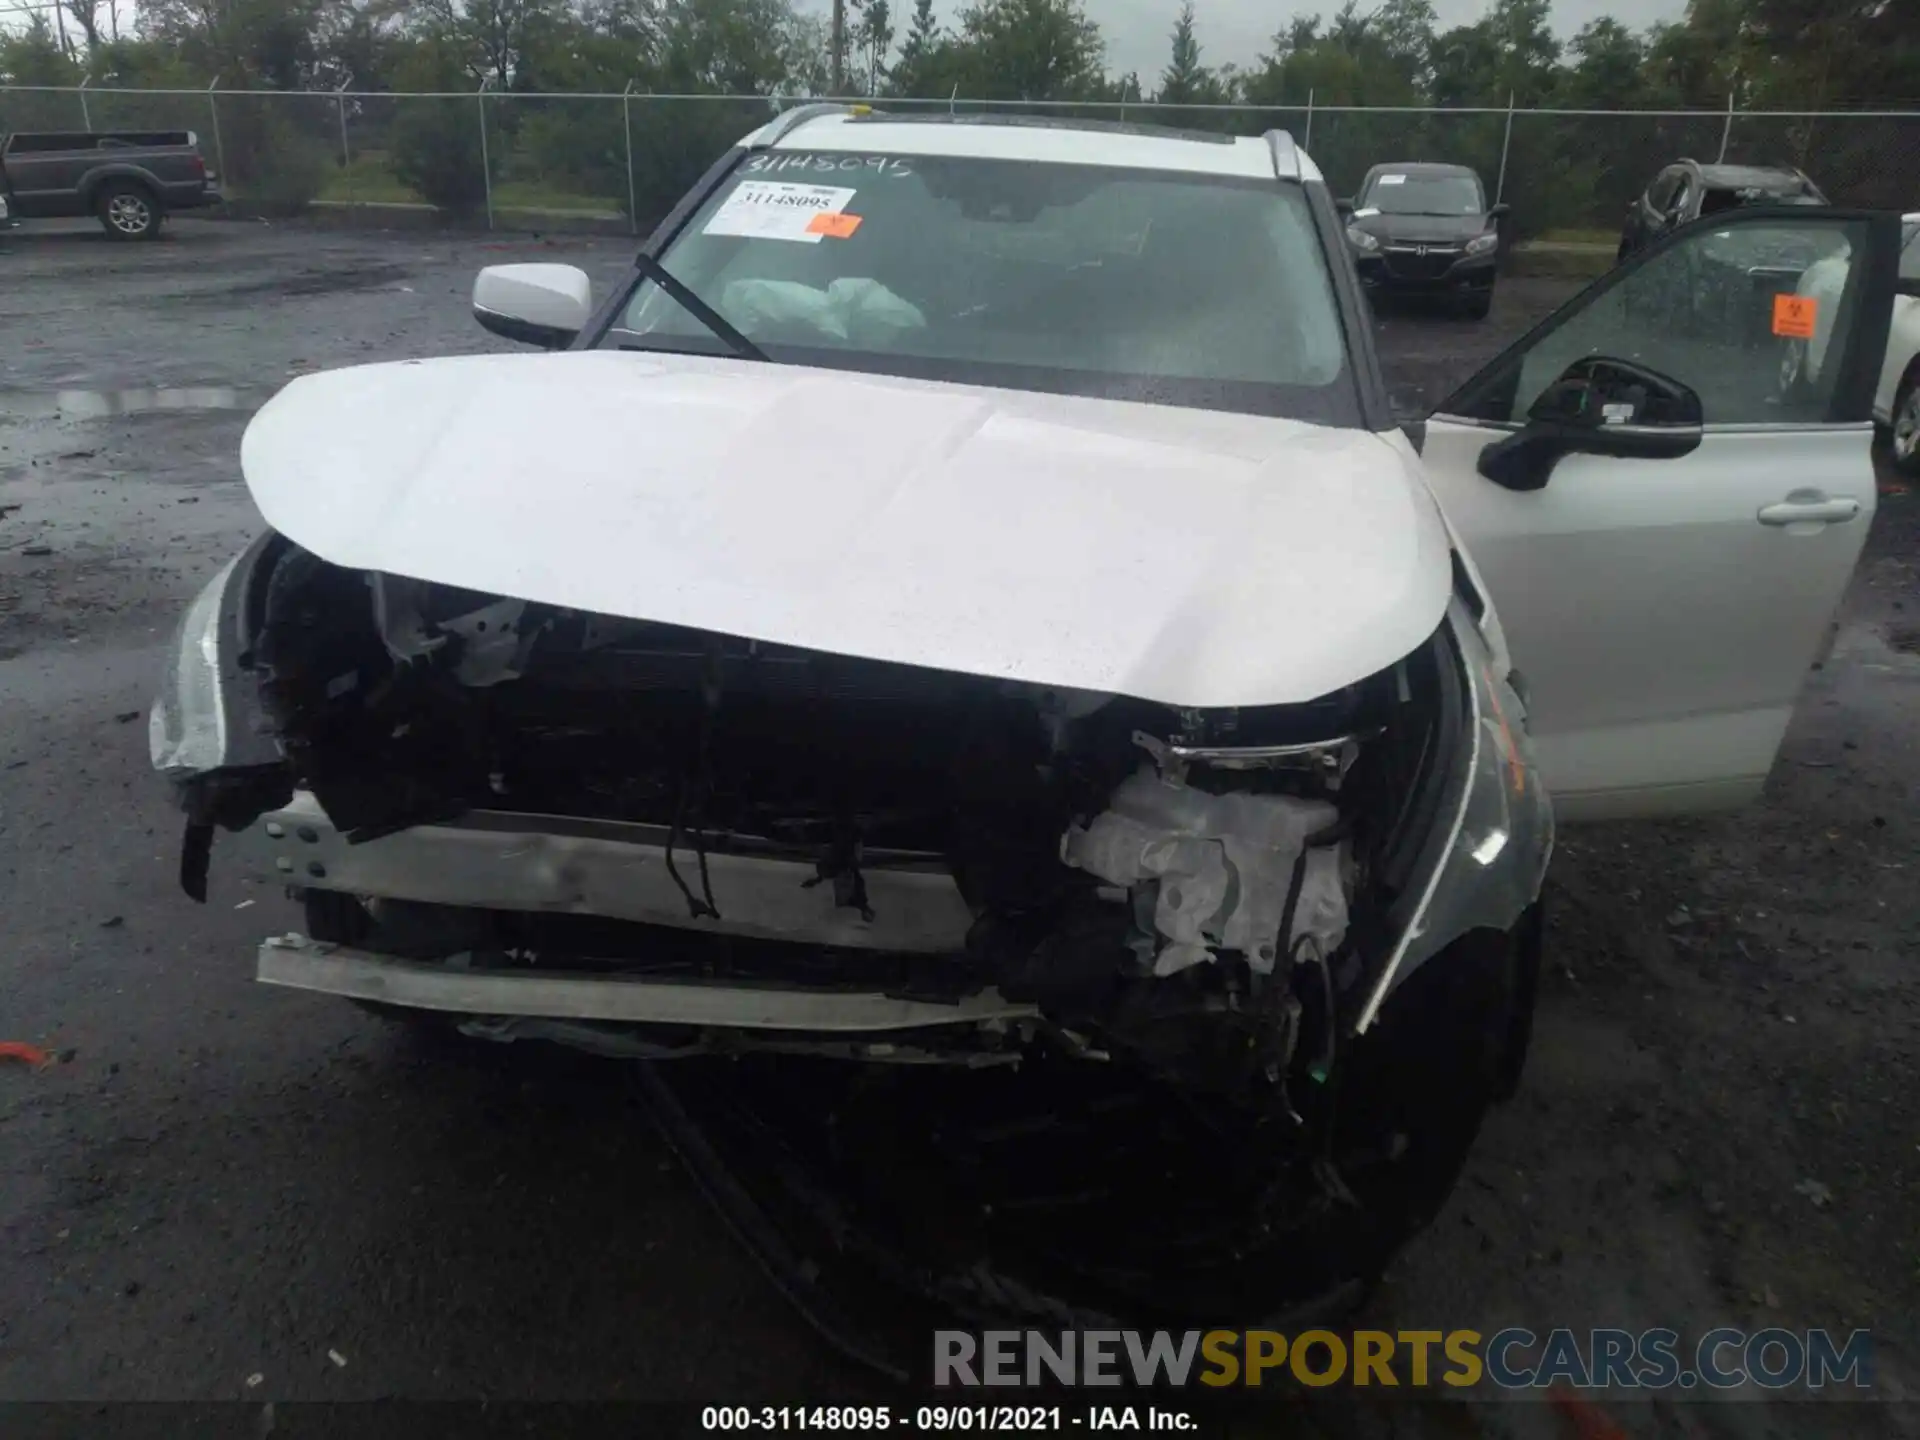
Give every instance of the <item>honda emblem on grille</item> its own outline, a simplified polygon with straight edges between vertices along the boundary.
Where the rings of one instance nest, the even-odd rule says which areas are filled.
[[[1428,247],[1425,245],[1416,245],[1413,252],[1419,257],[1425,257],[1428,253]]]

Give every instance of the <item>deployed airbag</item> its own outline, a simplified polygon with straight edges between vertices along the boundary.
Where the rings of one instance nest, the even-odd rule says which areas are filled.
[[[729,282],[722,291],[721,308],[748,335],[762,341],[814,342],[823,338],[867,348],[886,349],[902,332],[926,327],[924,316],[917,308],[871,278],[839,278],[823,290],[797,282],[762,279],[742,279]]]

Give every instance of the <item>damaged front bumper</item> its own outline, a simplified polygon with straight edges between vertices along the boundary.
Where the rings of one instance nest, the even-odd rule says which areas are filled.
[[[990,988],[949,1000],[930,1000],[859,989],[827,989],[786,984],[663,979],[487,966],[466,953],[426,964],[291,935],[265,940],[258,953],[256,978],[266,984],[335,995],[381,1005],[465,1015],[580,1020],[639,1025],[820,1033],[867,1036],[948,1026],[1005,1026],[1010,1022],[1037,1018],[1037,1008],[1009,1001]]]
[[[1310,743],[1270,742],[1185,711],[1165,741],[1134,731],[1134,773],[1058,831],[1050,862],[1044,837],[1028,836],[985,894],[951,853],[854,844],[830,864],[800,848],[730,834],[697,850],[707,905],[695,903],[682,873],[695,858],[669,825],[519,809],[466,808],[382,830],[337,826],[312,792],[293,789],[297,765],[275,732],[254,659],[277,599],[274,571],[288,544],[269,534],[216,576],[188,610],[151,722],[154,765],[175,784],[190,821],[182,879],[200,897],[215,825],[231,828],[245,870],[295,890],[459,915],[580,918],[824,955],[820,965],[784,961],[748,974],[828,977],[850,956],[925,961],[873,994],[924,995],[931,972],[941,1005],[998,993],[1076,1022],[1115,1014],[1112,998],[1080,1003],[1114,979],[1142,995],[1185,974],[1217,975],[1231,956],[1252,983],[1205,996],[1179,989],[1188,1021],[1257,1027],[1262,983],[1304,963],[1328,1001],[1312,1022],[1352,1038],[1371,1029],[1388,997],[1423,965],[1472,930],[1509,931],[1537,897],[1552,844],[1552,813],[1528,751],[1521,700],[1503,675],[1471,594],[1457,595],[1424,655],[1434,720],[1401,815],[1376,819],[1399,838],[1372,859],[1381,903],[1365,915],[1350,913],[1355,865],[1340,778],[1370,737],[1321,733]],[[517,922],[490,936],[390,956],[396,966],[516,945],[564,968],[567,955],[599,956],[559,1014],[477,1006],[469,1013],[633,1023],[633,975],[606,972],[646,967],[647,942],[623,941],[615,958]],[[1029,898],[1025,878],[1054,862],[1079,873],[1080,939],[1043,938],[995,897]],[[366,946],[354,964],[309,964],[302,984],[364,1000],[377,946]],[[355,694],[384,683],[331,658],[310,683]],[[1113,697],[1083,697],[1080,711],[1042,710],[1041,725],[1057,738]],[[412,970],[380,1003],[438,1010]],[[784,657],[744,662],[775,679],[802,674]],[[1406,662],[1365,682],[1407,695]],[[475,694],[504,677],[476,680],[456,663],[447,678]],[[596,985],[608,987],[610,1013],[596,1015],[579,999]],[[1275,777],[1305,768],[1319,779],[1275,788]],[[1285,1001],[1277,1026],[1301,1023]],[[860,683],[843,665],[835,683]]]
[[[869,852],[862,859],[868,896],[866,913],[841,904],[812,864],[776,855],[716,849],[706,856],[712,890],[722,901],[719,915],[694,918],[668,866],[668,832],[652,825],[474,810],[449,823],[420,825],[354,844],[334,826],[312,794],[300,792],[235,837],[236,856],[252,878],[309,889],[459,908],[590,916],[725,935],[842,948],[918,954],[959,952],[974,918],[939,857]],[[691,864],[682,841],[679,865]]]
[[[154,757],[189,815],[183,879],[201,898],[214,827],[243,871],[302,900],[309,930],[259,947],[256,978],[503,1042],[534,1040],[637,1061],[657,1111],[763,1257],[820,1253],[770,1242],[744,1193],[765,1197],[797,1234],[820,1228],[863,1269],[984,1317],[1077,1314],[1259,1315],[1274,1297],[1335,1293],[1376,1270],[1442,1194],[1482,1111],[1522,1053],[1552,821],[1490,615],[1464,582],[1437,630],[1402,660],[1305,704],[1204,711],[761,645],[753,641],[400,587],[294,555],[273,579],[272,540],[220,575],[190,610],[153,722]],[[729,1154],[707,1165],[699,1129]],[[928,1234],[953,1255],[921,1256]]]

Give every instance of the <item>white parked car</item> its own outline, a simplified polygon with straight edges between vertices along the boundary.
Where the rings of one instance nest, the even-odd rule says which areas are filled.
[[[1896,469],[1906,474],[1920,474],[1920,211],[1903,216],[1897,292],[1893,300],[1888,339],[1873,399],[1873,417],[1887,431],[1890,457]],[[1809,375],[1817,377],[1825,357],[1828,330],[1837,314],[1852,266],[1846,254],[1836,252],[1809,266],[1795,287],[1798,295],[1815,301],[1814,333],[1803,341],[1789,341],[1783,352],[1783,373],[1788,384],[1803,366]]]
[[[240,863],[303,894],[310,933],[261,947],[259,978],[430,1017],[492,1039],[542,1038],[651,1059],[776,1049],[784,1066],[944,1064],[978,1093],[1049,1108],[1066,1073],[1182,1098],[1209,1144],[1157,1167],[1178,1184],[1135,1238],[1087,1266],[1115,1308],[1190,1296],[1199,1315],[1370,1276],[1445,1197],[1485,1109],[1514,1084],[1528,1035],[1553,818],[1678,814],[1755,798],[1873,514],[1869,357],[1882,348],[1897,221],[1838,209],[1742,210],[1663,236],[1531,331],[1419,423],[1392,414],[1343,225],[1315,164],[1282,133],[1234,139],[1129,127],[804,107],[749,135],[683,200],[604,301],[566,265],[490,267],[473,287],[480,323],[555,351],[365,365],[293,380],[251,422],[240,460],[269,530],[193,601],[151,722],[153,759],[188,811],[184,881],[203,896],[217,826]],[[1748,273],[1783,252],[1847,255],[1821,377],[1783,393],[1768,304]],[[1051,1209],[1050,1266],[1114,1220]],[[1204,1227],[1187,1208],[1245,1194],[1246,1220]]]
[[[1906,215],[1898,274],[1900,291],[1895,299],[1887,349],[1874,399],[1874,417],[1888,429],[1890,454],[1895,467],[1907,475],[1920,474],[1920,213]]]

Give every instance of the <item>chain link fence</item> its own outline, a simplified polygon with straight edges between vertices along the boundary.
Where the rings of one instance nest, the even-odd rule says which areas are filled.
[[[458,93],[228,91],[214,85],[205,90],[0,87],[0,130],[183,129],[195,132],[232,202],[262,213],[291,213],[307,207],[408,207],[449,212],[484,224],[586,221],[641,230],[660,217],[728,145],[798,99],[720,95]],[[1660,168],[1676,159],[1797,165],[1839,203],[1909,210],[1920,206],[1920,112],[1619,112],[1486,108],[1463,109],[1213,105],[981,101],[958,97],[875,101],[889,110],[1091,118],[1240,135],[1283,127],[1318,161],[1336,194],[1351,194],[1371,165],[1429,159],[1471,165],[1512,209],[1514,234],[1598,241],[1615,235],[1624,209]]]

